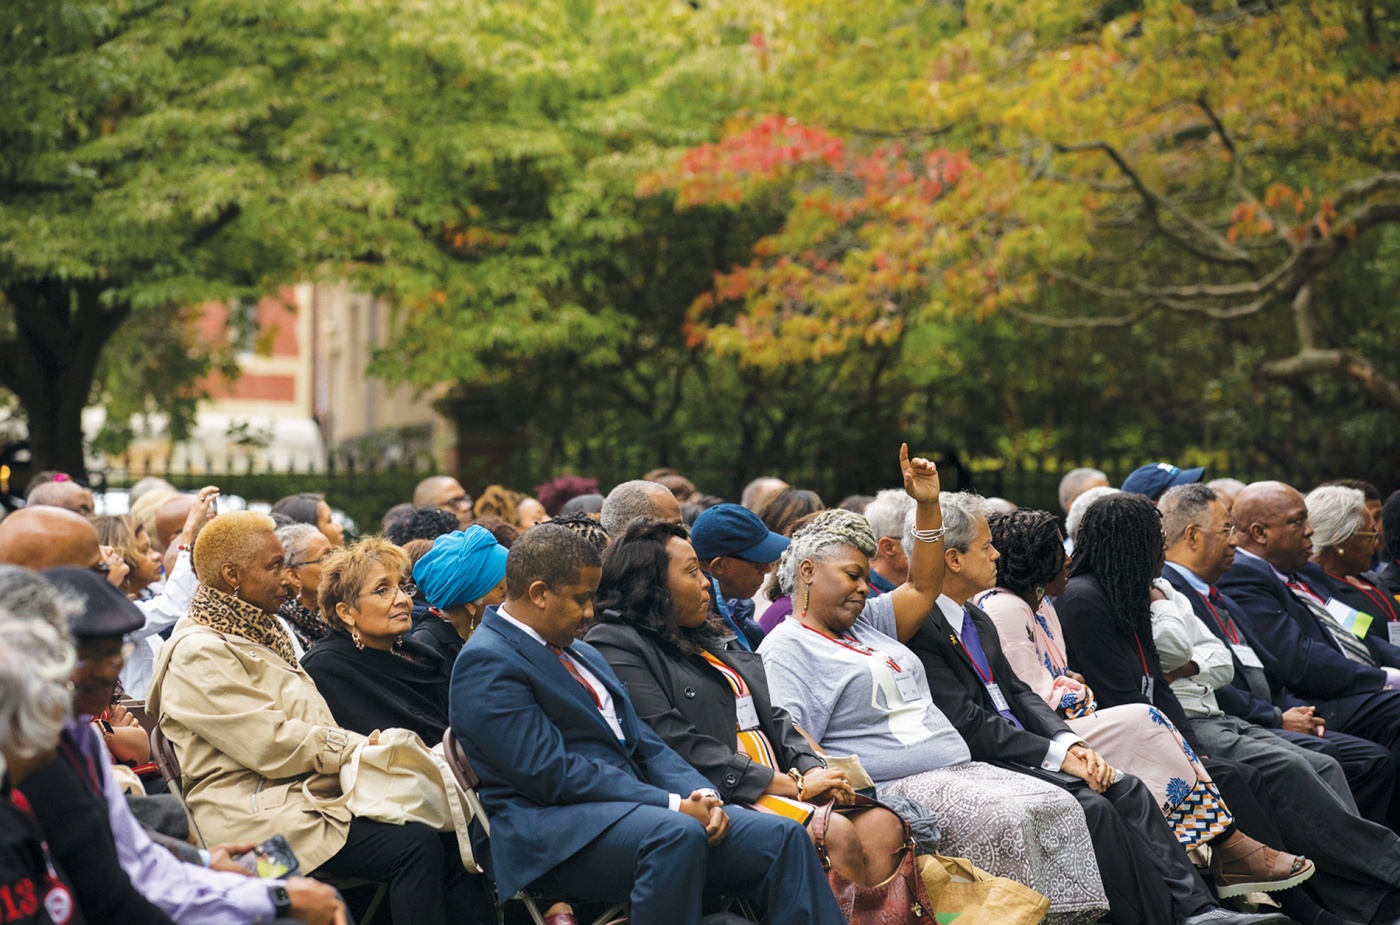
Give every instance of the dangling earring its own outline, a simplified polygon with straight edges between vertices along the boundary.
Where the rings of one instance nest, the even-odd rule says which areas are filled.
[[[353,627],[351,629],[351,637],[353,642],[357,649],[362,651],[365,647],[361,636],[359,633],[357,628]]]
[[[241,586],[236,586],[233,591],[233,598],[241,600],[240,596]]]
[[[1042,585],[1041,587],[1036,587],[1035,591],[1037,598],[1043,598],[1045,595],[1045,589]]]
[[[810,583],[805,587],[804,603],[801,615],[802,618],[806,618],[810,604]]]

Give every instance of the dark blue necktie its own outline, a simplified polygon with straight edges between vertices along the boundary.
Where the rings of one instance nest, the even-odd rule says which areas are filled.
[[[980,641],[979,635],[970,609],[965,609],[962,627],[962,643],[973,661],[984,684],[990,686],[995,680]],[[1008,709],[997,710],[1006,720],[1018,728],[1024,728],[1010,710],[1008,700]],[[1006,695],[1006,691],[1002,691],[1003,699]]]

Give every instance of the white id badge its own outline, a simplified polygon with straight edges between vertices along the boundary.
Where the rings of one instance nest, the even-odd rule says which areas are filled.
[[[1387,622],[1388,641],[1393,645],[1400,646],[1400,622]]]
[[[987,690],[997,711],[1000,712],[1009,710],[1009,705],[997,682],[993,682],[986,685]]]
[[[1242,665],[1252,668],[1263,669],[1264,667],[1256,652],[1246,643],[1238,643],[1236,644],[1231,644],[1231,648]]]
[[[894,673],[894,679],[901,699],[907,703],[914,703],[920,701],[917,679],[912,671],[907,669]]]
[[[758,728],[760,724],[752,695],[736,697],[736,709],[737,723],[739,731],[745,731]]]

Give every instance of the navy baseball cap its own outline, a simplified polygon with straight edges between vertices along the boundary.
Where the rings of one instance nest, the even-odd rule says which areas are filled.
[[[69,617],[69,627],[72,634],[79,639],[98,639],[124,636],[143,627],[146,622],[145,614],[121,592],[109,583],[104,576],[92,570],[71,566],[49,568],[40,574],[64,591],[76,593],[81,602],[81,610]]]
[[[1168,489],[1176,486],[1201,482],[1206,471],[1203,467],[1183,469],[1165,462],[1158,462],[1144,465],[1135,470],[1124,481],[1121,487],[1122,491],[1144,495],[1155,501]]]
[[[760,564],[769,563],[778,560],[790,543],[789,539],[770,531],[757,515],[738,504],[726,503],[709,508],[698,516],[691,528],[691,542],[702,563],[720,557],[732,557]]]

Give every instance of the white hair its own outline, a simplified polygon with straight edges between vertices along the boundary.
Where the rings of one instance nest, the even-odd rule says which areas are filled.
[[[884,537],[902,537],[906,516],[916,508],[916,502],[902,488],[881,490],[867,506],[863,515],[869,523],[877,540]]]
[[[964,553],[970,548],[976,536],[979,521],[986,521],[994,511],[985,498],[974,492],[941,492],[939,502],[944,532],[944,550],[956,549]],[[912,556],[915,542],[913,534],[916,522],[917,510],[911,510],[906,518],[902,534],[902,544],[907,555]]]
[[[1073,501],[1083,490],[1082,486],[1088,482],[1100,480],[1108,481],[1107,475],[1100,470],[1092,468],[1076,468],[1067,473],[1061,480],[1058,489],[1058,499],[1062,510],[1069,511]]]
[[[275,534],[283,546],[287,562],[300,564],[304,562],[305,555],[315,537],[324,536],[318,528],[313,525],[301,523],[291,523],[276,529]]]
[[[1315,555],[1327,547],[1343,543],[1365,524],[1368,514],[1362,490],[1340,486],[1323,486],[1313,490],[1305,498],[1309,521],[1313,527],[1312,543]]]
[[[1098,486],[1084,492],[1074,501],[1069,510],[1066,521],[1066,533],[1071,541],[1077,543],[1077,533],[1083,517],[1091,505],[1101,498],[1120,492],[1120,489],[1107,486]]]
[[[70,713],[72,693],[69,678],[75,659],[73,648],[62,633],[46,621],[0,611],[0,752],[16,758],[31,759],[53,748]]]
[[[839,548],[854,547],[868,558],[875,553],[877,542],[868,522],[861,514],[841,509],[830,509],[822,512],[809,523],[794,534],[777,567],[777,579],[782,593],[789,595],[795,592],[797,571],[801,563],[808,560],[818,563],[830,558]]]

